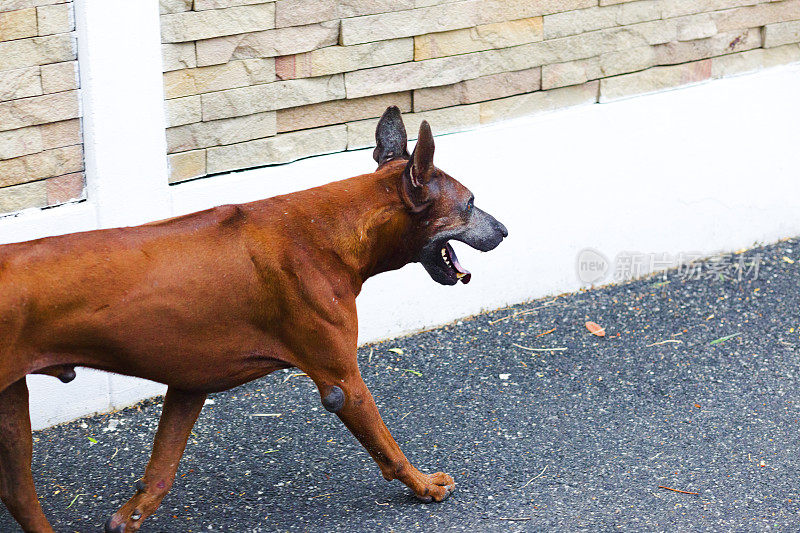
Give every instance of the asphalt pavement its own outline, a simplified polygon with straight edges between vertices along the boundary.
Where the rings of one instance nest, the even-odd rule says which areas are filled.
[[[142,532],[256,531],[799,531],[800,517],[800,241],[788,240],[728,259],[760,257],[757,280],[752,269],[740,278],[722,273],[688,280],[683,271],[579,293],[547,298],[469,318],[441,328],[359,349],[362,372],[393,435],[412,462],[422,471],[447,471],[457,480],[456,492],[441,504],[420,504],[400,482],[385,482],[370,458],[334,415],[324,411],[311,381],[292,369],[209,398],[191,437],[174,487]],[[90,417],[35,433],[34,472],[43,506],[57,532],[101,532],[103,522],[131,495],[147,461],[160,410],[160,398],[115,413]],[[6,510],[0,507],[0,532],[19,531]],[[606,337],[593,336],[584,325],[591,320],[605,328]]]

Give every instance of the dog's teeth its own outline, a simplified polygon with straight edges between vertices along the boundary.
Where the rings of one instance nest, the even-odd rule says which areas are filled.
[[[460,279],[464,277],[466,275],[462,273],[457,273],[456,275],[458,279]]]
[[[445,264],[451,268],[454,268],[450,259],[446,248],[442,248],[441,251],[441,255]]]

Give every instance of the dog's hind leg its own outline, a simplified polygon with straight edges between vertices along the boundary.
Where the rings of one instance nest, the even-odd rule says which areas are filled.
[[[145,518],[154,513],[171,487],[189,436],[206,398],[206,394],[188,393],[175,390],[170,387],[166,394],[151,457],[141,481],[137,482],[137,493],[106,522],[105,529],[107,533],[131,533],[139,530]]]
[[[27,385],[24,377],[0,392],[0,497],[7,508],[25,532],[52,533],[53,531],[42,510],[35,489],[31,471],[32,447],[32,439]]]

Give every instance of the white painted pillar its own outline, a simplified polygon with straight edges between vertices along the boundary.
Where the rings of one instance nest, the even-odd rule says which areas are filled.
[[[158,0],[75,0],[78,50],[81,82],[88,200],[97,206],[98,227],[134,225],[170,216],[166,153],[164,97],[163,91],[159,5]]]

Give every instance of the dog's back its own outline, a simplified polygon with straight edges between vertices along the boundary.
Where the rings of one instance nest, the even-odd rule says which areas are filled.
[[[243,279],[242,272],[252,271],[252,266],[244,256],[241,231],[244,216],[238,206],[224,206],[206,211],[138,227],[99,230],[0,246],[0,384],[0,388],[26,374],[48,366],[70,363],[104,367],[106,358],[125,358],[125,352],[158,351],[158,335],[165,343],[171,337],[164,332],[196,327],[198,314],[220,297],[220,279],[228,278],[225,297],[234,298]],[[199,307],[190,313],[173,312],[193,303]],[[81,354],[89,357],[87,361],[71,361]]]

